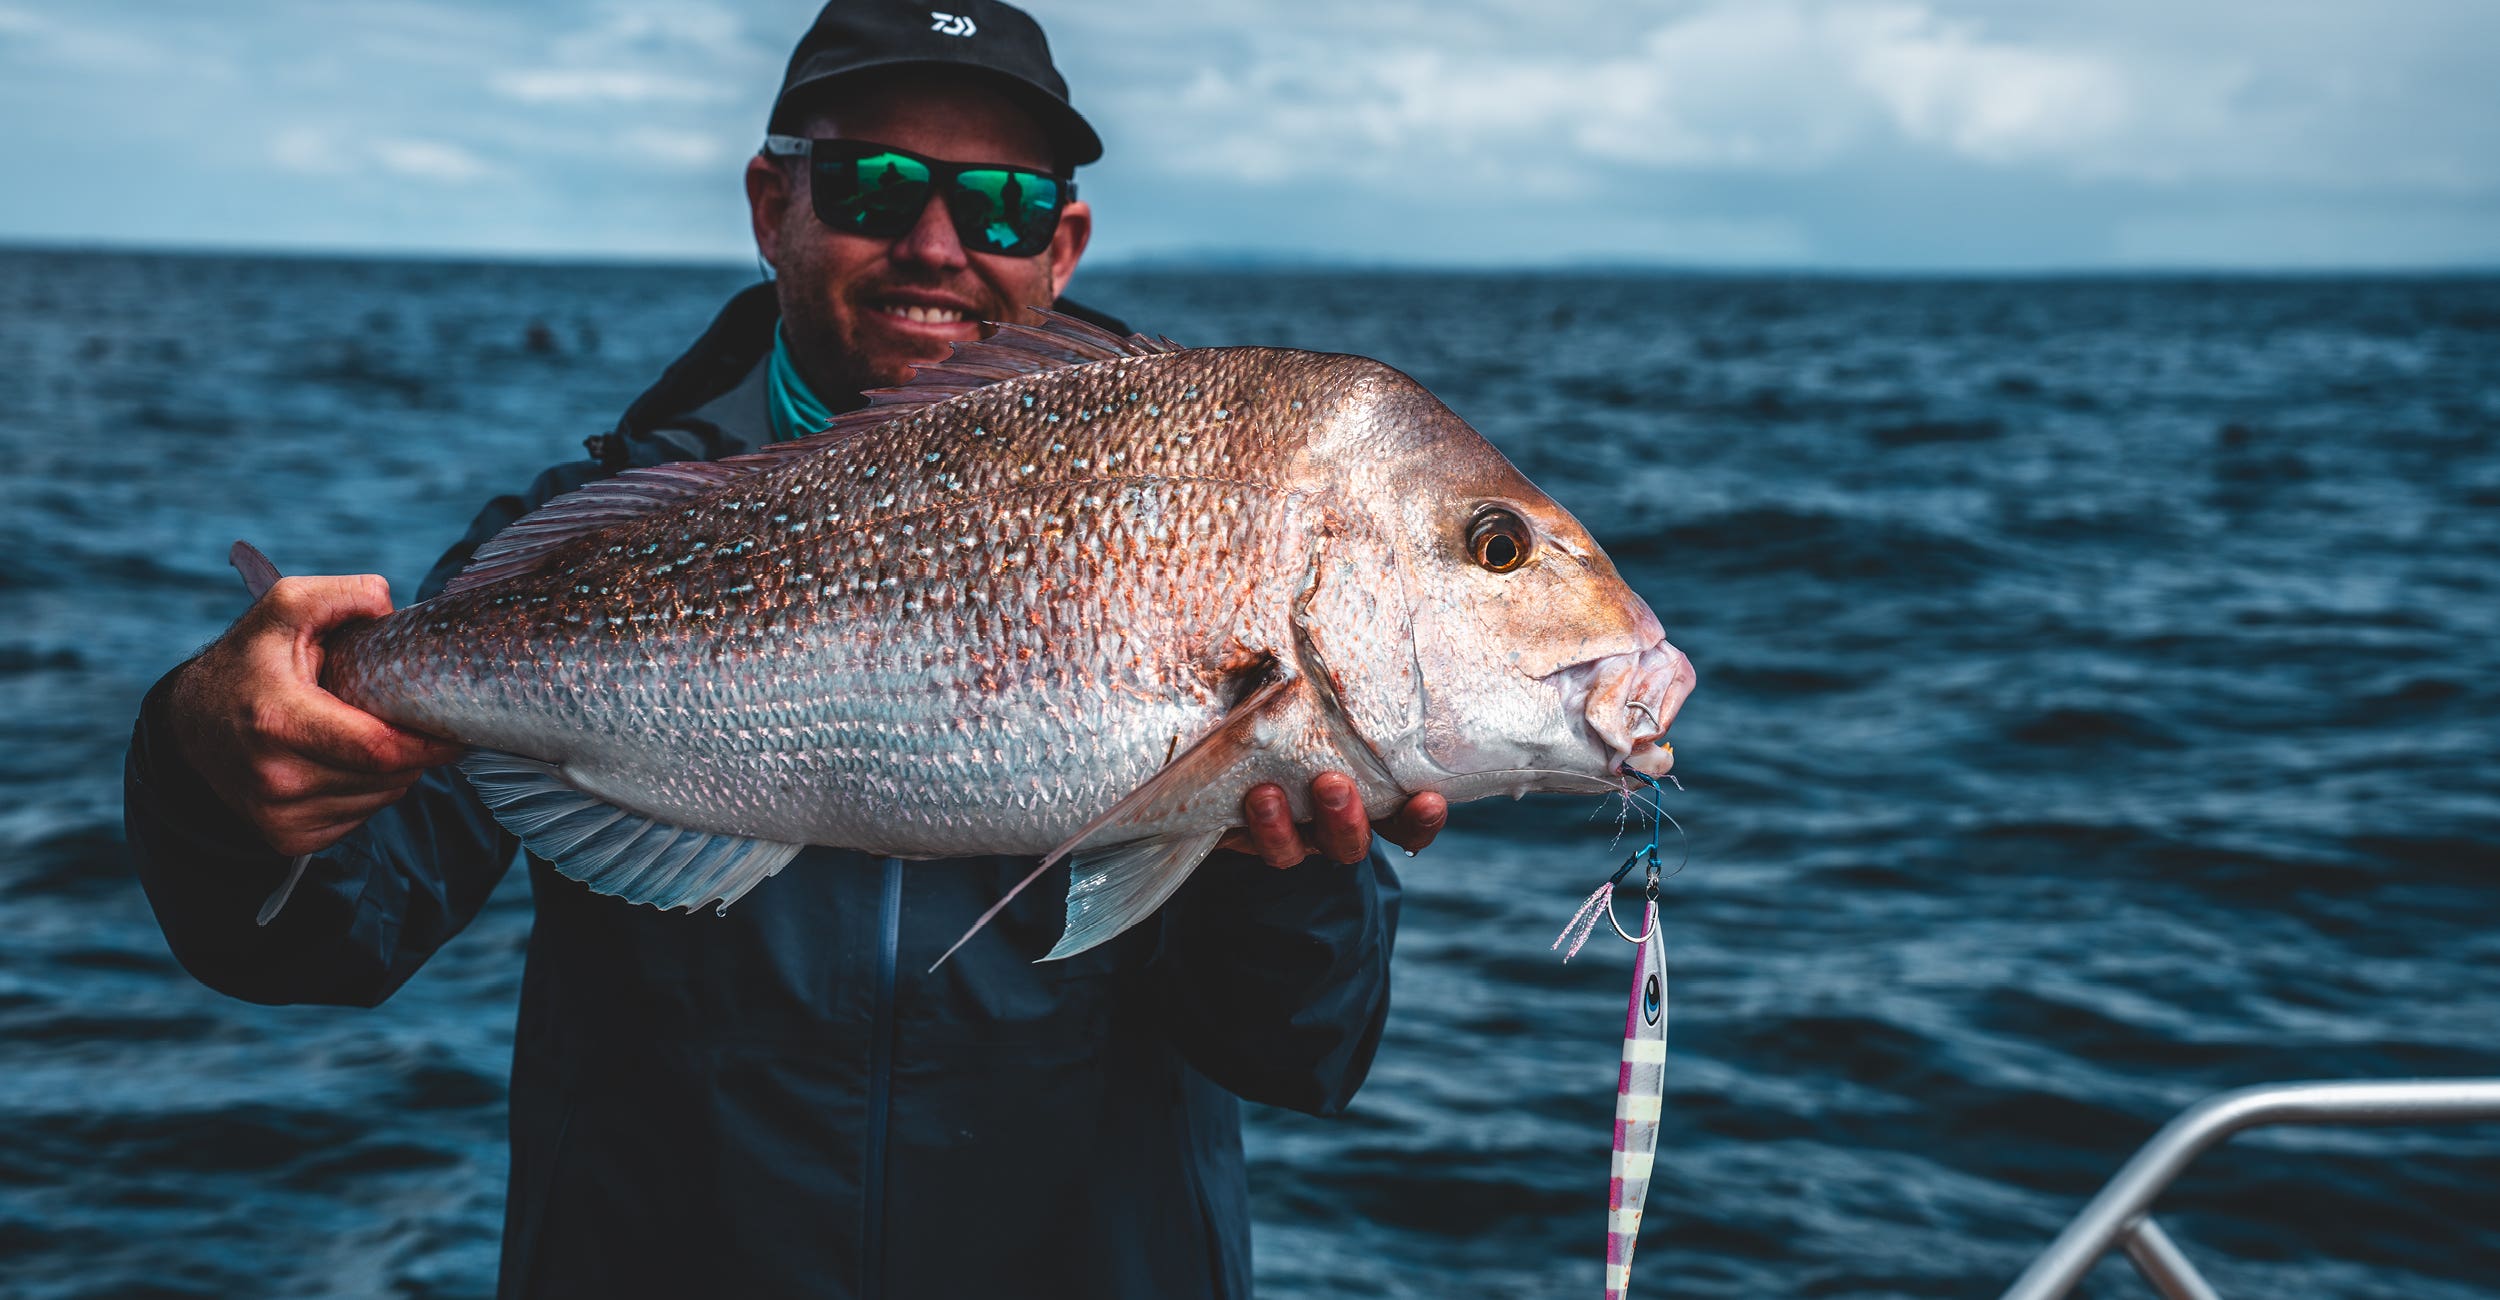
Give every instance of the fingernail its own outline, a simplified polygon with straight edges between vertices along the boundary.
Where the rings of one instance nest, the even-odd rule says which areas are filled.
[[[1322,806],[1335,810],[1346,808],[1352,802],[1352,792],[1340,785],[1332,783],[1318,790],[1318,799]]]

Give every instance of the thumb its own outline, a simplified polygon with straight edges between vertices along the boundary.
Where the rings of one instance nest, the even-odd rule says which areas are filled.
[[[346,624],[383,617],[393,612],[387,582],[380,575],[288,577],[278,581],[255,607],[254,614],[265,620],[261,632],[251,638],[252,654],[275,671],[311,686],[320,683],[327,637]]]
[[[344,576],[310,576],[281,578],[259,602],[272,623],[297,634],[299,639],[316,640],[348,622],[383,617],[393,611],[387,580],[376,574]]]

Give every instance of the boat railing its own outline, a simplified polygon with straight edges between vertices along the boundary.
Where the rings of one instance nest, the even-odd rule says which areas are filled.
[[[2142,1147],[2016,1281],[2002,1300],[2062,1300],[2113,1246],[2122,1250],[2154,1289],[2169,1300],[2218,1300],[2218,1294],[2149,1213],[2155,1200],[2184,1169],[2201,1154],[2243,1130],[2273,1125],[2381,1125],[2500,1121],[2500,1078],[2439,1080],[2333,1081],[2268,1084],[2217,1094],[2183,1111]]]

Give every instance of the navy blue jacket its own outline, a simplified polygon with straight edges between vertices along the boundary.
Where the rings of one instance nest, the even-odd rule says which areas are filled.
[[[723,916],[661,912],[594,893],[530,860],[536,914],[523,982],[510,1100],[511,1164],[500,1289],[503,1296],[1238,1297],[1250,1292],[1249,1223],[1237,1097],[1322,1115],[1345,1107],[1369,1068],[1385,1018],[1399,883],[1385,860],[1277,871],[1241,855],[1214,855],[1156,919],[1069,961],[1034,964],[1059,933],[1066,875],[1038,883],[933,976],[927,966],[1031,864],[1026,858],[911,863],[813,847]],[[299,890],[266,929],[253,916],[289,866],[218,800],[175,747],[166,713],[168,676],[144,702],[126,765],[126,827],[142,881],[175,956],[208,986],[264,1003],[379,1004],[477,913],[518,848],[453,770],[443,769],[313,861]],[[769,285],[738,296],[704,336],[582,461],[546,471],[521,495],[492,501],[420,589],[432,595],[489,536],[550,497],[628,466],[731,454],[765,442],[763,368],[775,315]]]

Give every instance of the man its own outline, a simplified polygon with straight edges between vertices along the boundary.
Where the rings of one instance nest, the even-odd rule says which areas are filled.
[[[911,864],[813,848],[725,916],[664,913],[595,894],[531,861],[537,915],[524,977],[511,1097],[513,1153],[501,1278],[504,1295],[1204,1296],[1247,1293],[1248,1229],[1236,1096],[1323,1114],[1343,1108],[1366,1072],[1384,1021],[1398,882],[1375,852],[1350,780],[1315,781],[1308,841],[1275,786],[1252,792],[1232,848],[1212,858],[1155,920],[1071,961],[1033,965],[1059,930],[1064,878],[1030,890],[933,976],[925,967],[1030,866],[1007,858]],[[757,246],[777,277],[741,294],[584,461],[546,471],[523,496],[496,499],[424,582],[431,595],[487,537],[546,499],[621,468],[734,453],[805,431],[998,320],[1059,299],[1091,230],[1067,174],[1101,153],[1029,17],[1000,3],[956,1],[952,20],[897,6],[830,6],[799,44],[747,185]],[[323,634],[390,607],[378,577],[289,579],[146,699],[127,768],[129,835],[145,886],[176,955],[204,983],[254,1001],[374,1004],[387,996],[480,908],[517,847],[447,763],[458,750],[358,712],[317,688]],[[1384,829],[1412,849],[1433,838],[1445,809],[1424,795]],[[290,855],[310,853],[301,881],[285,891]]]

